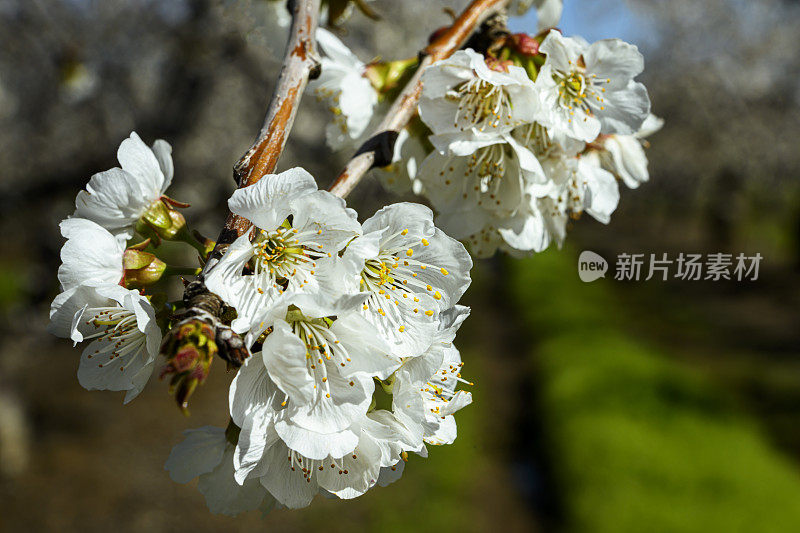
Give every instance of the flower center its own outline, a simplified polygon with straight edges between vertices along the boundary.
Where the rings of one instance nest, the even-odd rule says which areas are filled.
[[[474,127],[482,131],[488,128],[495,129],[502,125],[510,125],[512,116],[510,98],[502,86],[495,85],[480,78],[476,78],[462,83],[455,88],[453,98],[458,100],[458,106],[454,122],[454,127],[464,130]]]
[[[436,276],[449,276],[447,269],[414,258],[414,251],[408,244],[407,239],[400,239],[408,234],[408,229],[404,229],[385,239],[381,245],[381,250],[378,256],[367,260],[361,274],[361,290],[371,292],[370,296],[363,307],[364,311],[374,310],[393,328],[400,333],[405,333],[404,315],[410,312],[416,315],[421,313],[431,318],[436,312],[432,309],[425,309],[419,294],[426,294],[438,301],[442,299],[441,288],[434,285]],[[424,247],[430,246],[429,240],[422,238],[418,244]]]
[[[476,150],[470,157],[465,175],[473,175],[475,178],[474,190],[478,191],[483,194],[491,191],[496,192],[505,173],[507,168],[506,161],[507,156],[504,144],[494,144]]]
[[[328,109],[333,114],[333,121],[339,128],[344,135],[348,132],[347,123],[347,117],[344,115],[339,103],[341,98],[342,93],[342,89],[332,89],[328,87],[322,86],[315,89],[314,91],[318,101],[329,100],[331,104]]]
[[[388,282],[392,282],[391,271],[390,267],[384,262],[377,258],[374,258],[365,260],[365,268],[361,271],[362,284],[368,287],[382,285]]]
[[[307,283],[309,277],[315,275],[316,260],[326,254],[322,250],[323,246],[314,240],[321,231],[306,230],[302,232],[291,227],[291,223],[287,222],[272,231],[263,230],[252,244],[254,257],[253,266],[254,275],[253,280],[259,292],[263,294],[264,286],[272,286],[282,292],[284,281],[288,280],[301,273],[298,283],[301,285]]]
[[[298,308],[291,308],[287,313],[286,320],[295,335],[306,345],[306,368],[316,383],[314,387],[318,394],[324,394],[326,398],[331,398],[331,391],[328,373],[336,367],[328,368],[328,364],[333,365],[337,363],[343,368],[351,360],[347,351],[330,328],[336,318],[307,318]],[[351,380],[348,385],[354,386],[355,382]],[[282,404],[286,406],[287,397]]]
[[[604,101],[603,94],[607,89],[601,86],[610,83],[611,79],[598,79],[596,74],[587,75],[581,67],[570,72],[554,71],[553,78],[558,87],[560,106],[570,111],[570,115],[574,115],[575,110],[579,110],[587,114],[591,114],[591,106],[598,106],[602,110]]]
[[[87,309],[90,319],[86,321],[86,325],[92,325],[97,329],[96,333],[86,336],[85,339],[93,339],[99,342],[99,346],[92,354],[86,355],[88,359],[99,357],[103,361],[97,365],[101,368],[118,358],[140,350],[145,344],[147,336],[138,329],[136,317],[134,313],[122,307],[103,307]],[[119,367],[121,372],[136,359],[132,358],[128,363]]]
[[[289,266],[293,267],[298,263],[302,261],[305,256],[305,249],[301,246],[292,246],[285,237],[285,233],[276,232],[271,234],[264,232],[264,240],[258,243],[256,255],[261,262],[262,266],[269,268],[279,268]]]
[[[556,143],[553,142],[548,133],[546,128],[537,122],[523,126],[518,130],[521,133],[519,137],[523,145],[532,150],[535,155],[545,157],[549,154],[552,149],[556,147]]]

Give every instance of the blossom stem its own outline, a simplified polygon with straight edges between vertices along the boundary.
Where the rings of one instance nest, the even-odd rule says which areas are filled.
[[[369,169],[390,164],[397,136],[417,112],[417,105],[422,91],[421,76],[425,68],[435,62],[448,57],[462,46],[477,27],[488,18],[506,7],[510,0],[473,0],[446,31],[442,32],[433,42],[422,51],[423,58],[415,73],[395,100],[390,109],[372,135],[359,149],[330,187],[328,191],[343,198],[351,192]]]
[[[190,232],[187,225],[175,236],[175,240],[181,242],[185,243],[193,247],[199,254],[202,259],[205,260],[210,251],[208,247],[197,239],[191,231]]]

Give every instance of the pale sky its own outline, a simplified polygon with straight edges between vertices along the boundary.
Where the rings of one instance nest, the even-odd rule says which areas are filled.
[[[654,26],[642,17],[638,16],[631,11],[623,0],[564,0],[564,12],[559,27],[567,36],[580,35],[590,42],[607,38],[619,38],[645,48],[656,45],[658,40]],[[509,20],[509,26],[512,31],[523,31],[534,34],[536,27],[536,11],[532,9],[523,17],[514,17]]]

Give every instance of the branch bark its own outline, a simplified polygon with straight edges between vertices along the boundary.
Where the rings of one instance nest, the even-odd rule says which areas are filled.
[[[417,112],[417,105],[422,92],[421,76],[425,68],[435,62],[450,56],[464,44],[477,27],[490,17],[506,7],[510,0],[473,0],[447,30],[443,32],[428,46],[421,52],[422,60],[412,79],[408,82],[370,138],[363,144],[329,188],[330,192],[343,198],[348,195],[371,167],[390,165],[393,154],[394,144],[400,132]]]
[[[234,179],[240,188],[254,184],[267,174],[274,172],[294,122],[300,101],[309,79],[318,76],[320,67],[315,37],[321,0],[294,0],[291,4],[293,20],[281,70],[261,129],[253,144],[234,166]],[[181,353],[200,353],[211,352],[209,356],[219,355],[233,366],[240,366],[249,352],[239,336],[220,319],[224,309],[223,302],[205,287],[204,276],[219,260],[227,246],[251,227],[250,221],[229,212],[215,246],[198,278],[187,284],[184,293],[184,304],[186,309],[181,318],[166,335],[162,347],[162,352],[170,361]],[[185,409],[188,396],[205,377],[195,378],[190,363],[181,362],[173,378],[173,384],[178,383],[186,393],[176,392],[180,406]],[[201,343],[182,332],[190,331],[206,336]],[[197,343],[201,350],[186,350],[187,343]],[[182,382],[192,379],[197,381],[187,384]]]
[[[267,111],[262,128],[253,144],[234,166],[234,178],[239,188],[251,185],[259,181],[264,175],[272,173],[284,148],[290,131],[293,125],[302,95],[309,79],[319,76],[320,63],[317,52],[315,36],[320,5],[320,0],[293,0],[293,22],[280,74]],[[210,255],[203,272],[208,272],[218,260],[225,248],[250,227],[250,221],[229,212],[214,249]]]

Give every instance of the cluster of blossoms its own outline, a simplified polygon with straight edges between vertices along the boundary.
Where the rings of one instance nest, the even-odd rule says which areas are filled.
[[[426,456],[426,445],[451,444],[457,436],[453,413],[471,402],[471,393],[458,390],[462,362],[452,342],[469,309],[457,304],[470,283],[471,258],[462,244],[435,227],[431,210],[418,204],[400,203],[387,206],[361,224],[342,199],[318,189],[312,175],[297,167],[236,191],[229,200],[229,210],[253,223],[249,231],[235,240],[205,274],[205,286],[234,311],[230,327],[244,339],[250,354],[234,378],[229,395],[230,422],[227,428],[206,427],[186,432],[186,440],[174,449],[165,466],[174,480],[184,483],[197,476],[211,511],[233,515],[260,507],[304,507],[319,493],[347,499],[399,478],[409,451]],[[121,167],[95,175],[77,197],[75,214],[60,224],[65,242],[59,276],[62,291],[52,302],[50,332],[77,342],[86,341],[77,376],[86,389],[124,390],[126,403],[141,393],[158,362],[163,333],[179,319],[158,282],[168,275],[200,271],[170,267],[156,256],[161,239],[190,242],[205,258],[210,249],[191,239],[176,202],[163,195],[173,175],[170,145],[159,140],[149,149],[135,133],[121,144],[118,155]],[[181,348],[160,365],[184,399],[208,373],[210,361],[199,362],[197,348]],[[187,335],[210,338],[208,333],[194,330]]]
[[[78,378],[82,386],[90,390],[126,391],[125,402],[132,400],[141,392],[153,371],[161,343],[161,330],[157,321],[166,311],[166,299],[145,296],[141,289],[158,281],[167,272],[167,265],[148,250],[161,238],[183,238],[186,234],[185,220],[173,207],[179,204],[163,195],[173,177],[171,146],[160,139],[150,148],[134,133],[119,146],[118,159],[121,167],[96,174],[78,195],[74,215],[60,223],[61,233],[67,240],[61,251],[62,264],[57,272],[62,291],[51,304],[49,332],[75,342],[90,341],[83,351],[78,371]],[[137,233],[146,237],[139,244],[126,248],[126,243]]]
[[[412,191],[427,198],[437,213],[436,223],[448,234],[467,243],[475,257],[489,257],[499,249],[517,255],[543,251],[552,243],[563,244],[570,219],[578,219],[584,212],[606,224],[619,202],[618,180],[633,189],[649,178],[643,139],[660,128],[662,121],[650,114],[650,101],[645,87],[634,79],[643,71],[643,58],[635,46],[613,38],[590,44],[579,37],[565,37],[557,30],[548,28],[556,23],[561,11],[560,1],[519,2],[520,11],[536,4],[542,30],[538,35],[506,34],[482,52],[467,48],[429,66],[422,75],[422,95],[418,109],[419,119],[403,130],[395,143],[393,164],[376,172],[391,191]],[[360,78],[359,86],[341,77],[326,82],[324,91],[342,104],[335,108],[338,135],[361,141],[373,106],[360,106],[354,116],[345,102],[377,102],[385,78],[374,77],[375,65],[365,66],[349,54],[349,64],[342,61],[342,51],[325,59],[348,71],[349,78]],[[336,40],[338,49],[347,49]],[[351,128],[351,119],[360,126]]]
[[[569,219],[585,213],[606,224],[619,201],[618,179],[633,189],[649,178],[643,140],[662,125],[651,113],[647,91],[634,79],[644,68],[637,47],[614,39],[591,44],[550,29],[560,18],[561,0],[517,0],[508,6],[517,13],[537,7],[540,33],[534,36],[499,31],[485,50],[465,49],[424,68],[418,114],[396,139],[392,163],[377,172],[388,187],[425,196],[437,211],[415,203],[392,203],[361,223],[342,198],[318,189],[314,178],[301,167],[266,176],[232,193],[228,210],[248,227],[236,240],[215,243],[189,231],[178,208],[189,207],[164,195],[174,176],[170,145],[158,139],[150,148],[134,133],[117,150],[120,167],[96,174],[77,196],[75,213],[60,224],[65,242],[58,274],[61,290],[50,306],[50,332],[86,344],[77,370],[80,383],[89,390],[126,391],[125,403],[141,393],[157,365],[184,411],[189,396],[206,378],[216,354],[238,369],[228,394],[229,425],[190,430],[165,463],[171,477],[182,484],[199,477],[199,488],[213,512],[234,515],[251,509],[305,508],[317,494],[349,500],[399,478],[410,451],[426,457],[428,445],[452,444],[457,434],[454,413],[471,402],[471,394],[460,389],[462,361],[452,341],[470,310],[458,303],[470,284],[472,260],[462,240],[478,258],[503,250],[517,254],[540,251],[564,240]],[[337,150],[364,142],[378,110],[420,66],[419,59],[363,64],[335,35],[321,28],[316,35],[323,55],[321,75],[309,85],[335,116],[325,131],[328,144]],[[162,240],[181,241],[197,250],[201,268],[168,266],[158,255]],[[344,19],[354,6],[369,16],[366,2],[327,0],[323,7],[330,23]],[[201,276],[187,287],[183,304],[168,296],[165,277],[188,274]],[[285,9],[270,1],[270,12]]]
[[[425,455],[425,444],[449,444],[457,437],[453,413],[471,401],[470,393],[457,390],[462,362],[451,341],[469,310],[456,304],[470,283],[471,258],[462,245],[435,227],[431,210],[418,204],[402,203],[386,206],[361,225],[342,199],[318,189],[312,175],[297,167],[236,191],[229,201],[229,210],[253,222],[252,230],[238,238],[206,276],[206,286],[237,311],[231,325],[253,351],[232,382],[229,399],[231,423],[228,429],[208,428],[188,432],[186,441],[175,448],[166,466],[177,482],[200,476],[202,489],[213,512],[234,513],[276,503],[291,508],[306,507],[318,492],[349,500],[362,494],[378,483],[387,483],[399,477],[407,452]]]

